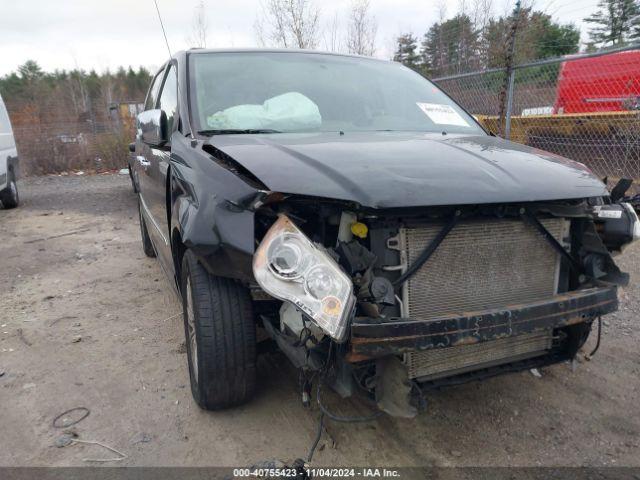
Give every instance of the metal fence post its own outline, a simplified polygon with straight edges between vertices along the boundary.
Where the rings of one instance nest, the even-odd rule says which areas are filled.
[[[505,121],[505,138],[510,141],[511,131],[511,120],[513,104],[513,100],[515,79],[515,74],[516,70],[511,70],[509,77],[507,96],[506,116]]]

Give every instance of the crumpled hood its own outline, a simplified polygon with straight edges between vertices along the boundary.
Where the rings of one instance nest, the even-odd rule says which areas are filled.
[[[583,198],[608,195],[605,185],[581,164],[550,153],[489,136],[447,135],[428,133],[362,132],[340,134],[334,133],[246,135],[226,135],[210,137],[209,143],[245,167],[272,191],[353,201],[367,207],[383,208],[467,204],[503,203]]]

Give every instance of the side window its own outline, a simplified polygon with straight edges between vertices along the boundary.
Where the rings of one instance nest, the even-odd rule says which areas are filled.
[[[145,111],[154,109],[155,107],[158,96],[158,92],[162,81],[162,77],[164,72],[164,68],[153,78],[152,84],[145,102],[144,109]]]
[[[8,113],[3,102],[0,97],[0,134],[7,133],[11,133],[12,130],[11,127],[9,118]]]
[[[177,77],[175,65],[171,65],[164,82],[160,98],[159,108],[165,112],[167,117],[167,125],[169,135],[173,131],[174,121],[177,111]]]

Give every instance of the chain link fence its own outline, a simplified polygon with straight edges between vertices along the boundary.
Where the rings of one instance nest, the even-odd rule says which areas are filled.
[[[20,158],[20,175],[37,175],[68,172],[74,170],[103,171],[123,168],[127,166],[127,146],[134,136],[135,115],[142,110],[142,104],[135,102],[119,102],[93,107],[86,113],[76,114],[71,106],[58,101],[59,105],[47,106],[7,102],[7,105]]]
[[[489,131],[509,139],[567,157],[585,164],[601,177],[640,179],[640,44],[609,51],[583,55],[574,55],[515,66],[510,77],[506,79],[507,69],[494,69],[433,79],[433,81],[477,118]],[[499,117],[501,97],[505,99],[504,118]]]

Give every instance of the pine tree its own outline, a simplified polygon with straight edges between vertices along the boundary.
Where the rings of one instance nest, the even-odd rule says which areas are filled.
[[[627,43],[628,41],[640,38],[640,27],[634,25],[640,12],[640,3],[636,0],[600,0],[599,5],[599,10],[594,14],[584,19],[584,21],[594,25],[588,32],[594,44],[600,47],[611,45],[621,45]]]
[[[406,33],[398,37],[397,42],[397,48],[393,58],[393,60],[401,63],[414,70],[419,71],[421,66],[420,61],[420,57],[417,51],[418,47],[417,42],[417,38],[410,33]]]
[[[436,76],[465,72],[481,68],[479,54],[480,47],[479,34],[474,27],[470,17],[464,14],[460,14],[449,20],[433,24],[423,38],[421,54],[426,71],[431,75]]]
[[[529,9],[522,9],[519,19],[515,45],[515,64],[532,61],[544,58],[556,57],[578,52],[580,39],[580,31],[574,24],[562,24],[553,20],[551,16],[543,12]],[[507,18],[501,17],[497,19],[491,19],[483,35],[483,41],[486,46],[488,67],[500,67],[504,65],[504,61],[506,40],[509,29],[509,22]]]

